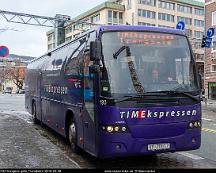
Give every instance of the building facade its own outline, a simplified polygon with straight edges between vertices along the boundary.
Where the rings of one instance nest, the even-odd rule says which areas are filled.
[[[182,21],[186,24],[185,31],[189,37],[197,63],[198,69],[201,75],[204,76],[204,49],[201,49],[201,43],[202,37],[204,33],[204,20],[205,16],[204,9],[204,3],[199,2],[194,0],[109,0],[99,5],[76,17],[69,22],[65,26],[65,41],[68,41],[75,37],[87,29],[98,24],[99,25],[127,25],[136,25],[155,26],[162,27],[175,28],[178,21]],[[54,48],[55,38],[54,30],[47,32],[48,44],[48,49]]]
[[[12,92],[14,92],[14,93],[18,91],[18,86],[20,86],[23,84],[22,90],[24,87],[24,83],[25,73],[26,67],[29,61],[30,61],[35,57],[26,56],[22,56],[11,54],[4,58],[0,58],[0,92],[4,91],[7,87],[8,87],[12,88]]]
[[[213,36],[212,47],[207,49],[205,49],[205,94],[206,98],[213,100],[216,100],[216,36]],[[206,30],[211,27],[216,27],[216,1],[214,0],[206,0],[205,6],[206,12],[206,17],[205,15],[206,21],[206,27],[205,25]]]

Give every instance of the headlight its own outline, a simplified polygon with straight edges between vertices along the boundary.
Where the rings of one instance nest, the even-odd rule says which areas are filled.
[[[123,133],[124,132],[128,129],[127,128],[123,126],[122,129]]]
[[[112,131],[113,133],[113,127],[111,126],[107,126],[107,131],[111,133]]]
[[[117,132],[120,130],[119,126],[117,126],[113,129]]]
[[[193,123],[190,123],[189,126],[191,128],[193,128]]]
[[[194,121],[189,123],[189,128],[193,129],[191,128],[197,128],[201,127],[201,120],[197,120],[199,121]]]
[[[128,131],[128,130],[125,124],[118,124],[114,125],[105,125],[101,126],[101,129],[106,132],[112,133],[113,132],[118,133],[122,133],[120,132],[124,133]]]

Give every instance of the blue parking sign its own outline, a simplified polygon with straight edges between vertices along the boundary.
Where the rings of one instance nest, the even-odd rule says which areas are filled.
[[[212,37],[214,35],[215,31],[215,29],[213,28],[209,28],[207,31],[207,37]]]
[[[212,39],[212,38],[207,37],[206,40],[205,46],[206,48],[210,48],[211,47]]]
[[[185,26],[185,23],[183,21],[179,21],[176,26],[176,29],[183,30],[184,30]]]

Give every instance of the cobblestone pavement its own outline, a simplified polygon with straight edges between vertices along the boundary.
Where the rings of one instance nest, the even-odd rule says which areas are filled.
[[[12,103],[3,107],[0,103],[0,168],[80,168],[104,168],[102,169],[118,168],[122,169],[129,168],[133,168],[146,169],[150,168],[154,169],[159,168],[216,168],[216,162],[205,157],[199,157],[196,151],[192,152],[184,152],[160,154],[155,156],[139,156],[123,158],[101,160],[93,157],[86,153],[82,153],[82,155],[77,155],[73,153],[62,137],[57,134],[50,129],[46,127],[33,124],[31,118],[24,110],[22,103],[19,108],[15,108],[12,102],[22,102],[25,98],[21,96],[11,96],[11,98],[4,97],[4,102],[8,101]],[[215,112],[207,108],[203,108],[203,118],[208,119],[215,120]]]
[[[203,118],[208,120],[211,121],[216,122],[216,101],[212,102],[214,101],[210,101],[206,103],[204,102],[202,102]]]
[[[33,124],[29,124],[25,122],[25,121],[15,117],[11,117],[10,115],[4,114],[0,114],[0,168],[79,168],[79,165],[62,152],[58,147],[44,137],[39,134],[35,129]]]
[[[154,169],[159,168],[157,169],[164,168],[216,168],[216,162],[212,160],[196,155],[196,150],[192,153],[187,152],[169,153],[155,155],[145,156],[138,156],[122,158],[110,159],[105,159],[103,160],[95,158],[84,152],[80,155],[77,155],[72,152],[69,147],[63,140],[62,138],[50,129],[46,127],[42,127],[38,125],[36,127],[39,133],[43,136],[44,136],[50,141],[56,145],[69,157],[74,160],[79,164],[81,168],[100,168],[104,169],[113,168],[119,168],[121,169],[126,168],[130,168],[137,169],[135,168],[143,169],[147,169],[151,168]]]

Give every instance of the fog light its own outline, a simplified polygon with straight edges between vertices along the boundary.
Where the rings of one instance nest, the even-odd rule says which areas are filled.
[[[121,149],[121,145],[117,144],[116,147],[117,150]]]
[[[190,123],[189,126],[191,128],[193,128],[193,123]]]
[[[193,137],[192,139],[192,143],[195,143],[196,141]]]
[[[198,127],[198,123],[196,121],[194,124],[195,127]]]
[[[113,132],[113,127],[111,126],[107,126],[107,131],[109,132]]]

